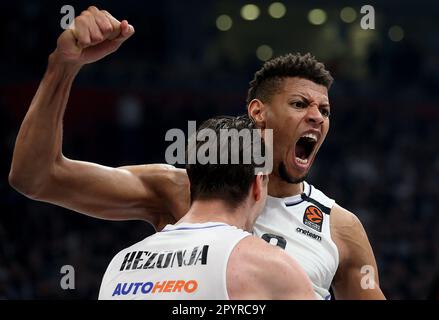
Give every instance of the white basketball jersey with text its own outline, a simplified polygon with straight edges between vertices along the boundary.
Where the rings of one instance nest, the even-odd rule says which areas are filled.
[[[304,181],[304,192],[300,195],[284,198],[277,198],[268,196],[266,205],[262,213],[256,221],[254,229],[254,234],[273,244],[281,247],[302,266],[312,282],[315,293],[322,299],[331,299],[329,290],[332,280],[338,267],[339,257],[337,248],[331,237],[330,230],[330,213],[335,201]]]
[[[195,300],[202,299],[215,300],[219,299],[224,300],[229,299],[226,283],[226,276],[228,259],[233,249],[238,242],[251,234],[235,227],[222,223],[208,222],[210,223],[183,223],[175,225],[167,225],[164,229],[121,251],[115,256],[109,265],[103,277],[99,294],[99,299],[118,299],[131,300],[135,299],[150,300]]]

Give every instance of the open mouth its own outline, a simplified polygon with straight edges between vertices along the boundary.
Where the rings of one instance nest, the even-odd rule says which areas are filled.
[[[312,133],[308,133],[300,137],[295,146],[295,157],[296,161],[298,164],[307,165],[309,161],[311,154],[312,154],[317,143],[317,136]]]

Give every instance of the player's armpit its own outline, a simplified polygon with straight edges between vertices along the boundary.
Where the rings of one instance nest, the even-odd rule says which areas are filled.
[[[113,168],[91,163],[64,158],[55,165],[45,183],[35,197],[36,200],[52,203],[93,217],[110,220],[129,220],[136,219],[147,220],[159,230],[168,223],[173,223],[185,213],[189,206],[189,192],[187,178],[184,171],[168,165],[156,164]]]
[[[337,205],[335,205],[331,212],[331,233],[339,251],[339,265],[332,284],[336,300],[347,299],[351,300],[372,299],[386,299],[380,288],[379,281],[378,270],[374,254],[365,231],[359,219],[352,213],[344,209]]]

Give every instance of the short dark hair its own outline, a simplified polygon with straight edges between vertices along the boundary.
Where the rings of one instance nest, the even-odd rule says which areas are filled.
[[[298,77],[307,79],[321,85],[325,86],[328,90],[333,83],[333,79],[329,71],[325,69],[324,63],[319,62],[309,53],[302,55],[300,53],[290,54],[280,56],[266,62],[261,69],[256,72],[253,79],[250,83],[250,87],[248,91],[247,100],[247,105],[254,99],[259,99],[263,102],[268,102],[272,95],[279,92],[284,79],[288,77]]]
[[[191,202],[198,200],[211,200],[216,199],[224,201],[230,208],[235,208],[244,201],[248,194],[251,186],[255,179],[255,163],[252,155],[251,164],[243,164],[243,154],[245,146],[241,138],[239,141],[239,164],[231,164],[231,157],[232,153],[230,149],[230,138],[225,146],[229,149],[228,156],[228,164],[220,164],[220,147],[218,147],[217,158],[217,164],[200,164],[197,159],[196,164],[189,164],[186,159],[186,168],[190,184]],[[198,130],[207,129],[212,129],[215,133],[218,140],[220,136],[220,130],[224,129],[229,130],[236,129],[238,132],[243,129],[255,129],[255,123],[246,115],[236,117],[232,116],[221,116],[212,118],[206,121],[200,126]],[[206,142],[202,141],[197,141],[196,146],[196,150]],[[265,150],[262,142],[262,153]],[[191,152],[188,147],[187,152]]]

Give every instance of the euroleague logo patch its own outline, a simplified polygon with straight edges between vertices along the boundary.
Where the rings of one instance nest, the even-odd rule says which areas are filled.
[[[320,209],[315,206],[308,206],[305,211],[303,219],[303,223],[307,226],[319,232],[321,232],[323,221],[323,213]]]

